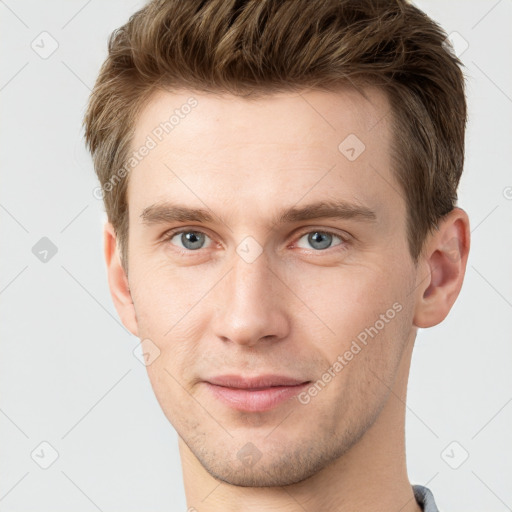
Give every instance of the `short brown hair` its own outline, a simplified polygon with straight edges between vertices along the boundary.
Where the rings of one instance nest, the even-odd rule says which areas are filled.
[[[424,13],[405,0],[152,0],[110,35],[107,58],[103,64],[91,95],[84,121],[86,143],[93,157],[95,169],[105,193],[103,197],[109,221],[113,224],[121,250],[123,262],[127,261],[128,216],[126,175],[113,188],[112,180],[117,170],[125,167],[138,115],[155,90],[185,89],[215,93],[228,93],[250,97],[276,92],[309,89],[335,90],[343,84],[363,88],[368,85],[379,86],[386,94],[391,106],[393,134],[392,152],[395,175],[402,189],[407,209],[407,235],[411,256],[417,263],[425,239],[441,218],[455,207],[459,180],[463,169],[466,110],[462,65],[446,40],[447,34]]]

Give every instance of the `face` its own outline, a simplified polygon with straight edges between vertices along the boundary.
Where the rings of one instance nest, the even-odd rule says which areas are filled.
[[[210,474],[232,484],[250,486],[283,485],[305,480],[348,451],[373,424],[386,403],[405,346],[412,334],[415,269],[407,247],[405,203],[391,169],[389,107],[386,97],[377,90],[366,90],[366,98],[355,90],[333,92],[281,93],[254,100],[187,92],[157,94],[139,117],[132,149],[148,145],[148,136],[157,143],[130,173],[127,195],[129,207],[128,277],[136,322],[136,332],[149,349],[148,374],[159,404],[185,444]],[[168,132],[161,134],[163,123],[177,108],[181,115]]]

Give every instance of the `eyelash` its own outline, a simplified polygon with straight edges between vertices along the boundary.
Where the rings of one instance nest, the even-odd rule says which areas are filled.
[[[303,231],[296,236],[295,243],[305,235],[312,233],[318,232],[318,233],[331,235],[340,239],[341,243],[323,250],[310,249],[310,252],[321,254],[330,252],[331,249],[346,250],[349,243],[349,239],[335,232],[323,229],[309,229],[311,230]],[[162,238],[163,242],[169,242],[176,235],[189,232],[200,233],[212,238],[206,233],[198,229],[188,228],[185,229],[181,228],[175,228],[165,233]],[[192,250],[182,249],[176,246],[176,249],[180,255],[189,256],[195,256],[202,249]]]

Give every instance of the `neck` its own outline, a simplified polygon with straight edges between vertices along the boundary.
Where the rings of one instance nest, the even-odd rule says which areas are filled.
[[[311,477],[298,483],[279,487],[239,487],[216,479],[207,472],[180,437],[179,445],[187,505],[190,511],[211,512],[231,512],[268,511],[297,512],[307,510],[329,510],[344,512],[356,510],[360,512],[381,511],[422,512],[415,499],[407,474],[405,454],[405,408],[408,374],[413,345],[412,338],[404,351],[397,376],[385,405],[374,423],[351,449],[338,459]]]

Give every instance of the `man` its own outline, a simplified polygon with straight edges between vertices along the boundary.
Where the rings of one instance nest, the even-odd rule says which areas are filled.
[[[112,297],[124,325],[142,341],[149,378],[163,411],[177,432],[188,507],[198,511],[299,510],[322,511],[436,511],[433,495],[426,487],[410,485],[405,461],[405,408],[408,372],[417,329],[436,325],[445,319],[461,290],[470,244],[468,216],[456,204],[456,191],[463,167],[466,107],[460,63],[445,43],[446,33],[420,10],[402,0],[246,0],[153,0],[111,36],[108,54],[92,94],[85,119],[87,144],[93,156],[109,220],[105,227],[105,254]]]

